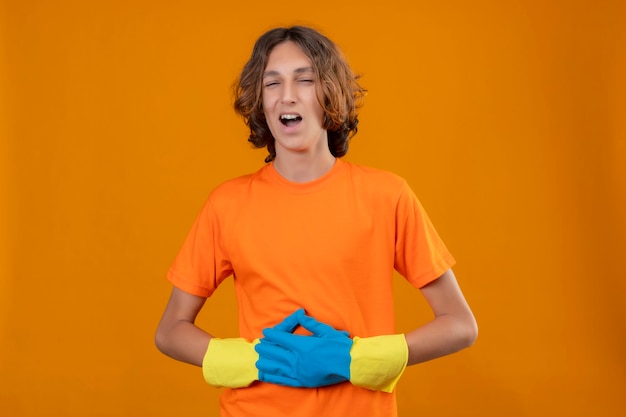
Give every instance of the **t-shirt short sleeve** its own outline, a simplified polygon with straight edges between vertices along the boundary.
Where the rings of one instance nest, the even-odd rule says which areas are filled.
[[[209,198],[195,221],[182,246],[167,274],[168,280],[176,287],[188,293],[203,297],[209,297],[216,289],[222,281],[232,274],[232,267],[224,250],[221,237],[221,226],[216,212]]]
[[[455,261],[438,234],[418,199],[407,183],[403,182],[397,204],[396,217],[395,269],[409,281],[413,286],[420,288],[433,281],[439,277],[453,265]]]

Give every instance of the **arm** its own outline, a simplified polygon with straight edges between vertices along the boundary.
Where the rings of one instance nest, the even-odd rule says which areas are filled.
[[[434,319],[422,326],[405,335],[409,351],[408,365],[416,364],[456,352],[472,345],[476,339],[478,331],[475,319],[464,297],[451,269],[437,279],[423,287],[421,291],[434,313]]]
[[[198,366],[202,366],[203,358],[206,352],[211,336],[196,326],[194,322],[206,299],[185,292],[174,287],[167,305],[156,332],[155,341],[157,348],[166,355],[178,360]]]
[[[259,357],[253,347],[258,341],[248,341],[241,338],[221,339],[213,337],[196,326],[194,321],[205,302],[205,298],[192,295],[178,289],[174,288],[171,296],[156,332],[155,343],[161,352],[175,359],[201,367],[206,382],[212,386],[219,387],[241,388],[248,386],[258,379],[258,371],[255,364]]]

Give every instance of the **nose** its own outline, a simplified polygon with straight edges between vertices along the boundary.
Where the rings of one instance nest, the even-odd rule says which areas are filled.
[[[294,87],[292,83],[284,82],[281,97],[281,103],[284,104],[292,104],[296,102],[295,88]]]

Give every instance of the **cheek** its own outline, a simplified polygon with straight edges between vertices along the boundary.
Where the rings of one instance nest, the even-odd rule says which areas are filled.
[[[323,108],[319,102],[316,102],[315,108],[315,112],[317,116],[320,121],[323,121],[325,113]]]
[[[263,111],[267,118],[268,112],[270,112],[272,108],[272,100],[271,95],[265,94],[263,94],[261,98],[261,103]]]
[[[316,114],[319,118],[323,118],[324,114],[323,104],[325,99],[323,94],[321,91],[317,91],[317,93],[313,99],[314,101],[313,105]]]
[[[268,111],[270,108],[269,104],[264,96],[261,101],[261,108],[266,119],[267,120],[271,119],[270,118],[268,112]]]

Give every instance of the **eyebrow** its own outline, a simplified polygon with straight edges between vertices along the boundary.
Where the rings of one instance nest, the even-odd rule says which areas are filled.
[[[313,67],[308,66],[310,67],[301,67],[294,70],[293,72],[297,74],[312,72],[314,72]],[[280,75],[280,71],[271,70],[269,71],[264,72],[263,77],[264,78],[269,77],[276,76]]]

